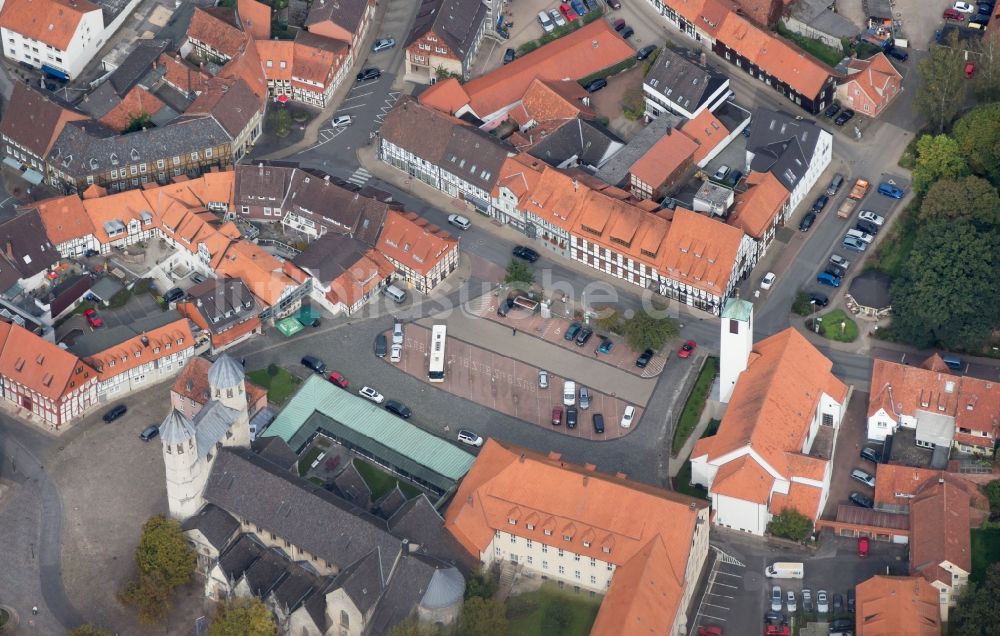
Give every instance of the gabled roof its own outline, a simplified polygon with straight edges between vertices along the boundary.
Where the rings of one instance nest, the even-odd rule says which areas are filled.
[[[693,119],[684,122],[681,127],[684,133],[696,142],[699,146],[693,157],[694,163],[699,164],[713,150],[726,140],[730,132],[722,121],[709,109],[705,109]]]
[[[75,355],[15,324],[0,321],[0,375],[35,392],[48,400],[57,401],[64,395],[80,388],[96,377],[95,371]]]
[[[864,93],[874,104],[879,105],[887,102],[898,94],[902,80],[902,76],[891,63],[884,53],[880,52],[865,60],[853,58],[847,63],[848,76],[844,82],[846,84],[853,84]]]
[[[64,242],[83,237],[94,233],[94,226],[84,207],[83,202],[78,195],[66,195],[68,196],[50,198],[37,202],[34,206],[39,214],[49,240],[56,246]]]
[[[163,70],[163,79],[186,96],[204,91],[209,86],[210,75],[182,58],[179,53],[174,54],[164,53],[158,58],[157,63]]]
[[[73,346],[89,364],[98,370],[100,380],[104,381],[133,369],[164,357],[173,356],[178,352],[194,346],[194,340],[188,320],[175,312],[166,312],[172,320],[161,326],[146,328],[146,321],[139,321],[102,330],[97,339],[91,333],[86,342],[80,339]]]
[[[541,122],[557,119],[568,119],[578,117],[581,113],[591,115],[595,111],[582,101],[589,95],[578,82],[571,80],[561,80],[563,81],[534,79],[529,85],[521,99],[521,103],[527,114],[534,121]]]
[[[197,98],[187,109],[186,114],[206,114],[215,118],[232,138],[236,139],[258,113],[258,98],[254,91],[241,79],[228,79],[216,78]]]
[[[48,98],[43,93],[20,82],[15,82],[13,92],[0,123],[0,134],[13,141],[38,157],[45,158],[68,122],[88,120],[87,116]]]
[[[939,566],[946,561],[970,574],[972,569],[969,505],[971,499],[966,491],[947,480],[942,479],[936,482],[927,483],[918,493],[910,505],[911,536],[910,541],[910,573],[922,576],[930,582],[940,581],[950,586],[952,582],[952,574]]]
[[[746,369],[740,374],[722,422],[716,435],[698,440],[691,458],[707,455],[709,461],[740,449],[750,448],[787,481],[796,476],[818,479],[813,463],[827,461],[814,458],[800,465],[798,458],[807,438],[821,395],[826,394],[841,404],[846,399],[847,387],[831,373],[832,362],[822,354],[795,329],[789,328],[755,344]]]
[[[108,127],[120,132],[129,127],[134,120],[144,115],[153,116],[166,106],[158,97],[143,87],[136,85],[113,108],[99,117],[98,121]]]
[[[518,154],[506,158],[498,176],[497,182],[491,193],[494,197],[499,196],[499,190],[501,186],[506,188],[518,198],[518,208],[522,204],[525,198],[536,186],[545,166],[542,162],[528,155]]]
[[[699,145],[680,130],[669,130],[641,157],[631,166],[630,171],[631,175],[655,189],[676,173],[688,160],[692,159]]]
[[[748,235],[760,240],[764,238],[768,230],[774,223],[789,200],[790,193],[771,172],[757,172],[751,171],[745,182],[747,187],[743,190],[735,193],[734,203],[727,223],[740,229]]]
[[[188,289],[187,293],[190,300],[185,303],[191,310],[201,314],[203,322],[211,333],[221,333],[238,323],[254,319],[260,313],[261,309],[252,293],[240,278],[211,278]]]
[[[232,15],[235,19],[235,14],[230,10],[221,9],[208,10],[196,7],[192,16],[186,36],[197,40],[216,50],[229,59],[237,57],[241,51],[248,37],[230,20],[222,16]]]
[[[484,21],[489,13],[489,8],[480,0],[421,0],[414,23],[404,45],[408,47],[417,40],[431,33],[439,37],[447,47],[455,59],[464,62],[483,27]]]
[[[764,505],[768,505],[775,478],[748,454],[722,465],[717,472],[711,488],[713,494],[723,495]]]
[[[307,29],[319,23],[328,21],[342,28],[353,36],[358,33],[360,26],[371,3],[370,0],[314,0],[311,5],[304,24]]]
[[[293,80],[304,80],[317,83],[325,88],[332,76],[340,67],[348,53],[349,46],[343,41],[320,36],[300,30],[297,34],[293,44],[292,53],[291,75]],[[316,91],[317,87],[313,85],[306,85],[308,90]],[[271,79],[271,69],[265,68],[265,71]]]
[[[420,104],[425,105],[450,115],[454,115],[459,109],[469,103],[470,99],[461,83],[452,76],[437,83],[420,94],[417,99]],[[442,0],[430,0],[434,2],[439,2]]]
[[[750,164],[751,169],[758,172],[771,171],[789,192],[793,191],[800,180],[808,170],[813,157],[819,136],[826,133],[813,121],[796,117],[783,112],[759,108],[754,111],[752,118],[753,126],[746,145],[747,151],[754,154]]]
[[[263,206],[275,208],[281,206],[287,191],[293,175],[296,171],[294,168],[261,164],[244,163],[235,166],[235,205],[240,206]]]
[[[571,160],[595,168],[603,166],[624,143],[611,131],[595,120],[574,117],[566,119],[556,119],[545,122],[522,134],[527,139],[527,143],[519,145],[518,149],[553,166],[560,166]]]
[[[856,636],[889,636],[900,634],[911,636],[938,636],[941,632],[940,608],[938,591],[923,578],[876,575],[856,586]]]
[[[458,241],[447,232],[429,223],[423,218],[414,213],[402,213],[391,209],[387,215],[385,224],[377,244],[378,249],[390,259],[424,275],[428,273],[440,260],[457,247]]]
[[[85,14],[97,11],[102,11],[100,7],[87,0],[6,0],[0,13],[0,27],[16,32],[27,38],[49,45],[60,51],[66,51],[79,28],[80,22]]]
[[[33,209],[29,209],[6,221],[0,223],[0,258],[6,258],[17,271],[21,278],[29,278],[52,267],[60,260],[60,255],[47,236],[45,226],[38,211]]]
[[[237,0],[237,12],[240,23],[244,31],[248,33],[256,40],[269,40],[271,33],[271,7],[255,0]]]
[[[713,67],[703,64],[696,54],[686,49],[674,49],[664,46],[659,52],[658,56],[643,80],[644,84],[662,94],[688,112],[693,112],[699,109],[728,79],[725,75],[719,72]]]
[[[240,527],[239,522],[226,512],[220,508],[211,504],[207,504],[195,515],[185,520],[182,525],[182,531],[198,530],[218,551],[222,551]]]
[[[737,264],[736,260],[744,235],[741,231],[709,217],[678,207],[673,216],[663,254],[660,258],[660,274],[717,295],[725,295]]]

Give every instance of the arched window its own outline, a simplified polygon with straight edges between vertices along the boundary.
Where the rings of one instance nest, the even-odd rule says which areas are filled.
[[[345,610],[341,610],[340,619],[341,627],[348,628],[350,627],[349,622],[349,615]]]
[[[227,392],[227,398],[233,398],[234,395],[233,390],[232,388],[228,388],[226,394]]]

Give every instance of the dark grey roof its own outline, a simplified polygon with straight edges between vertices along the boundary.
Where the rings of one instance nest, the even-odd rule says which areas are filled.
[[[49,268],[60,260],[59,252],[51,245],[37,209],[30,209],[0,224],[0,252],[20,274],[20,278],[29,278]]]
[[[192,115],[201,114],[210,115],[217,120],[233,139],[237,138],[261,108],[259,99],[247,83],[241,79],[229,80],[221,80],[217,79],[189,108],[185,113]]]
[[[275,411],[269,406],[260,410],[250,418],[250,425],[252,430],[259,436],[261,432],[267,428],[276,417]]]
[[[305,250],[295,257],[294,264],[303,269],[309,270],[310,274],[326,285],[334,280],[344,272],[354,267],[368,250],[369,246],[353,238],[332,233],[327,233],[307,246]]]
[[[288,559],[274,548],[263,551],[259,558],[243,573],[251,592],[260,597],[265,598],[287,575]]]
[[[131,322],[113,327],[103,328],[77,338],[70,349],[72,353],[84,358],[140,335],[145,332],[161,327],[183,318],[175,309],[162,312],[151,314]]]
[[[350,598],[362,614],[367,614],[372,607],[378,602],[385,588],[386,578],[391,571],[382,569],[382,561],[377,549],[371,552],[342,572],[335,580],[335,587],[343,590],[346,595]]]
[[[120,291],[125,288],[120,282],[108,276],[102,276],[90,290],[94,296],[103,301],[109,301]]]
[[[756,172],[771,172],[791,192],[808,170],[819,136],[823,131],[813,121],[794,116],[787,113],[759,108],[752,114],[752,129],[746,145],[747,151],[754,154],[749,167]]]
[[[146,74],[152,70],[154,63],[167,48],[169,40],[163,40],[139,40],[135,47],[115,70],[111,74],[105,83],[112,86],[119,96],[125,96]]]
[[[307,28],[316,23],[328,20],[341,27],[354,35],[357,31],[369,6],[369,0],[313,0],[305,22]]]
[[[727,77],[712,66],[702,63],[700,55],[685,49],[674,49],[663,47],[644,80],[644,84],[662,94],[688,112],[696,111],[723,85],[728,81]]]
[[[291,470],[297,463],[297,456],[280,437],[262,437],[258,436],[252,445],[253,450],[260,457],[267,460],[279,467],[286,470]]]
[[[94,123],[73,122],[65,126],[49,153],[47,160],[58,169],[74,178],[78,178],[131,164],[154,161],[188,154],[192,151],[228,144],[232,139],[219,122],[211,116],[180,117],[168,126],[150,128],[122,135]]]
[[[387,634],[392,626],[404,620],[414,613],[421,600],[427,592],[436,570],[435,564],[430,560],[413,555],[409,555],[401,559],[385,593],[370,621],[370,634]]]
[[[283,538],[298,547],[340,568],[348,566],[378,547],[383,568],[388,571],[401,549],[401,541],[391,535],[377,518],[355,508],[339,498],[244,449],[223,448],[216,459],[206,486],[204,496],[206,501],[217,505],[239,518]]]
[[[599,123],[591,120],[576,118],[569,121],[535,142],[527,153],[557,168],[575,157],[578,163],[599,169],[613,154],[616,149],[624,142],[612,132]]]
[[[223,438],[240,415],[239,411],[225,406],[221,401],[211,400],[197,413],[192,422],[196,432],[195,446],[200,458],[206,457]]]
[[[183,522],[182,529],[186,531],[197,530],[208,540],[211,545],[221,552],[232,539],[240,527],[239,522],[225,511],[211,504],[207,504],[196,514]]]
[[[294,172],[294,168],[259,164],[240,164],[235,167],[235,189],[234,200],[236,206],[254,206],[279,207],[284,199]]]
[[[110,82],[104,82],[94,90],[84,96],[76,105],[78,109],[86,113],[95,119],[99,119],[121,103],[121,96]]]
[[[371,503],[371,491],[367,484],[356,468],[352,461],[334,477],[333,481],[342,497],[362,509],[368,509]]]
[[[234,580],[239,578],[260,556],[267,549],[249,534],[242,534],[225,552],[220,555],[218,565],[227,577]]]
[[[856,36],[859,31],[858,27],[849,19],[839,13],[833,12],[831,0],[799,0],[790,6],[790,16],[795,18],[799,22],[819,32],[839,38]]]
[[[874,270],[869,270],[858,275],[851,281],[848,292],[860,306],[871,308],[883,309],[891,306],[890,289],[893,278],[887,274]]]
[[[439,609],[451,606],[458,603],[463,599],[466,586],[466,581],[457,568],[450,567],[436,569],[429,584],[428,588],[420,603],[421,607],[429,609]]]
[[[460,60],[465,61],[473,46],[487,16],[488,10],[484,2],[480,0],[424,0],[419,6],[414,24],[406,40],[406,47],[431,31],[441,38]]]
[[[453,125],[452,130],[439,167],[484,190],[490,192],[497,181],[501,169],[507,157],[513,150],[490,135],[477,128],[465,125]]]
[[[626,182],[631,166],[648,152],[668,131],[678,127],[685,119],[670,113],[665,113],[652,121],[639,131],[625,146],[621,148],[597,170],[596,176],[608,184],[619,186]]]
[[[453,564],[457,563],[470,564],[469,555],[444,527],[443,519],[426,495],[422,494],[405,502],[388,521],[389,528],[394,535],[407,540],[411,546],[417,546],[422,554],[433,556]]]
[[[326,584],[327,580],[315,574],[296,564],[292,563],[288,566],[287,575],[272,591],[274,599],[289,613],[293,612],[314,594],[319,592]]]
[[[406,503],[407,499],[398,484],[390,490],[374,503],[374,510],[381,516],[388,519]]]
[[[241,323],[259,314],[260,309],[253,295],[242,280],[238,278],[211,278],[190,288],[188,294],[197,311],[203,316],[212,333],[221,333],[237,323]]]
[[[44,94],[22,82],[15,82],[13,92],[6,105],[0,125],[0,133],[18,144],[34,155],[44,159],[51,144],[60,132],[64,115],[76,112],[68,105],[57,99],[53,93]]]
[[[339,185],[327,175],[319,176],[309,171],[297,170],[292,175],[284,201],[283,207],[285,211],[318,216],[315,221],[324,223],[328,231],[356,236],[360,240],[371,246],[375,245],[389,208],[388,204],[366,197]]]

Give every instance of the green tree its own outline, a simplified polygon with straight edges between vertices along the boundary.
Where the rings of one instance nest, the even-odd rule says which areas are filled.
[[[68,636],[112,636],[111,632],[94,626],[89,624],[84,624],[73,629],[68,632]]]
[[[624,330],[624,320],[619,312],[610,306],[605,306],[600,309],[595,309],[597,315],[594,320],[594,324],[600,331],[617,334],[622,334]]]
[[[465,601],[460,615],[458,627],[458,633],[462,636],[508,636],[508,622],[505,615],[505,608],[499,601],[482,599],[478,596]]]
[[[156,572],[140,574],[138,580],[129,581],[117,595],[120,601],[137,609],[140,621],[147,624],[161,623],[168,616],[172,607],[171,598],[171,588],[167,586],[161,574]]]
[[[667,341],[679,334],[678,324],[672,319],[667,317],[659,318],[654,317],[642,310],[636,311],[633,316],[625,321],[623,331],[626,342],[633,351],[642,351],[648,348],[657,351],[663,347]]]
[[[768,526],[768,530],[772,535],[797,541],[801,541],[808,537],[813,530],[813,521],[795,509],[786,506],[779,514],[773,516],[771,521]]]
[[[976,50],[978,54],[975,64],[975,72],[972,80],[973,90],[980,103],[1000,101],[1000,31],[994,30],[980,38]]]
[[[506,269],[505,282],[510,284],[530,286],[534,281],[534,275],[527,263],[518,259],[512,259],[509,263]]]
[[[938,345],[948,348],[960,348],[972,351],[982,347],[996,323],[999,311],[996,297],[1000,290],[995,271],[999,257],[995,248],[997,232],[982,232],[966,221],[935,220],[922,226],[899,279],[895,281],[890,291],[894,317],[892,326],[896,339],[920,347]]]
[[[189,582],[197,564],[196,555],[185,539],[178,521],[158,515],[149,519],[144,526],[138,547],[136,548],[135,559],[141,575],[155,573],[161,575],[164,583],[169,590]]]
[[[995,185],[1000,185],[1000,103],[993,103],[976,107],[963,116],[956,122],[952,133],[963,155],[974,173],[987,178]]]
[[[274,134],[279,137],[285,137],[290,133],[291,125],[291,115],[287,108],[279,106],[276,110],[271,113],[271,122]]]
[[[922,225],[937,220],[967,220],[981,230],[1000,226],[1000,196],[989,182],[979,177],[970,176],[960,180],[943,179],[934,183],[929,189],[921,202],[917,218]]]
[[[566,604],[560,601],[556,601],[548,605],[545,610],[541,620],[542,633],[547,634],[563,634],[572,620],[572,612]]]
[[[392,627],[388,632],[388,636],[435,636],[438,632],[437,628],[432,625],[420,622],[413,618],[408,618]]]
[[[1000,603],[996,602],[1000,594],[1000,563],[994,563],[988,567],[985,583],[979,584],[970,582],[959,596],[955,606],[949,613],[948,632],[950,636],[989,636],[996,633],[996,627],[1000,620]]]
[[[916,164],[913,171],[913,187],[917,196],[923,196],[933,183],[943,178],[956,179],[969,175],[969,167],[962,155],[956,140],[946,135],[940,134],[935,136],[923,135],[918,139]]]
[[[151,121],[149,113],[141,112],[129,118],[126,128],[121,132],[124,134],[141,130],[144,128],[149,128],[154,126]]]
[[[989,501],[991,510],[995,512],[1000,512],[1000,479],[997,479],[988,483],[983,489]]]
[[[209,636],[276,636],[277,628],[273,615],[258,597],[248,597],[219,602],[209,627]]]
[[[791,311],[796,314],[802,316],[807,316],[813,312],[814,308],[810,301],[809,293],[803,292],[798,292],[794,299],[791,307]]]
[[[493,571],[484,567],[479,567],[468,579],[465,592],[465,599],[476,597],[487,599],[491,598],[495,593],[497,589],[497,580],[493,573]]]
[[[938,133],[943,132],[951,122],[965,99],[966,79],[963,72],[964,62],[964,52],[957,47],[957,37],[952,36],[946,46],[933,46],[928,56],[918,65],[918,72],[921,80],[915,99],[915,107],[927,120],[932,130]]]

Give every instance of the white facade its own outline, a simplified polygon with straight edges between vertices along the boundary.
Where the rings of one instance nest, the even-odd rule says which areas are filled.
[[[16,31],[5,27],[0,29],[3,45],[4,56],[15,62],[24,62],[36,68],[46,67],[63,74],[70,80],[76,79],[105,43],[105,36],[102,12],[99,8],[82,15],[69,43],[65,49],[60,49],[40,41],[27,37]]]
[[[524,569],[541,576],[563,581],[567,584],[598,592],[603,594],[609,585],[616,566],[609,561],[584,556],[556,545],[561,541],[561,537],[552,536],[551,544],[523,538],[502,530],[496,530],[493,540],[481,555],[481,562],[486,566],[505,560],[522,565]]]
[[[719,379],[719,401],[725,405],[729,402],[739,376],[746,368],[748,359],[753,347],[753,305],[745,300],[733,299],[727,303],[723,311],[721,323]]]
[[[693,119],[706,110],[713,111],[723,102],[733,94],[729,87],[728,77],[712,94],[693,110],[688,110],[662,92],[663,89],[667,89],[671,87],[663,85],[653,86],[646,81],[643,86],[646,108],[645,113],[646,117],[653,119],[666,112],[672,112],[688,119]]]
[[[915,429],[917,425],[916,418],[912,416],[904,415],[896,415],[887,413],[884,409],[880,409],[869,417],[867,424],[867,436],[869,440],[884,441],[886,437],[894,432],[898,426]]]

